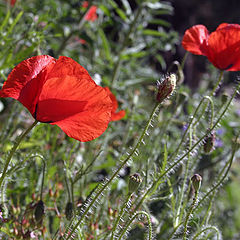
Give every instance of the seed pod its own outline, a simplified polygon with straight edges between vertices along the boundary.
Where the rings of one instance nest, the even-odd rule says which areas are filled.
[[[71,219],[73,215],[73,203],[71,202],[69,202],[66,204],[65,213],[67,220],[71,220]]]
[[[193,187],[195,191],[195,192],[199,191],[199,190],[201,186],[202,177],[198,174],[194,174],[191,179]]]
[[[171,95],[171,94],[174,90],[176,86],[176,76],[175,74],[171,74],[167,76],[166,76],[163,81],[158,84],[158,91],[157,96],[156,98],[158,102],[161,102],[169,96]]]
[[[205,153],[209,153],[213,150],[215,139],[215,132],[211,132],[210,134],[205,137],[204,142],[204,146],[203,144],[204,151]]]
[[[37,223],[40,223],[43,218],[44,214],[44,204],[42,200],[39,200],[36,205],[35,211],[34,214],[35,219]]]
[[[133,194],[131,193],[136,192],[142,181],[140,174],[136,173],[132,175],[129,178],[128,190],[129,194]]]

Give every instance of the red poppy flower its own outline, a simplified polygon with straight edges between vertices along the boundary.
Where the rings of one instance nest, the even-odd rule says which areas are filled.
[[[121,119],[125,116],[125,112],[126,111],[122,110],[118,112],[116,112],[118,108],[118,104],[117,100],[115,96],[110,90],[108,87],[103,88],[106,90],[109,95],[109,96],[112,101],[112,108],[111,119],[109,120],[113,121],[117,121]]]
[[[211,63],[217,68],[221,70],[234,71],[240,71],[240,25],[236,24],[232,24],[222,23],[215,31],[210,34],[205,26],[201,25],[196,25],[187,30],[184,35],[182,42],[184,49],[194,54],[206,56]]]
[[[90,8],[84,18],[85,18],[86,21],[95,21],[98,17],[96,13],[97,7],[93,5],[91,8],[90,6]],[[82,5],[82,7],[87,8],[88,6],[88,2],[86,1],[84,1]]]
[[[84,68],[72,59],[67,57],[61,57],[57,59],[47,55],[35,56],[23,61],[14,68],[3,85],[3,87],[0,91],[0,97],[10,97],[15,99],[22,103],[27,108],[34,118],[40,122],[48,123],[59,126],[67,135],[80,141],[89,141],[94,139],[101,135],[106,130],[111,116],[112,106],[112,102],[106,91],[95,83]]]

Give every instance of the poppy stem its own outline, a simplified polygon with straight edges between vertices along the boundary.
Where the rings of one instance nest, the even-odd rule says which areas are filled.
[[[218,80],[210,94],[210,96],[214,96],[215,93],[222,79],[224,71],[220,71],[220,74]]]
[[[142,143],[143,139],[147,132],[149,127],[150,127],[152,120],[154,117],[161,103],[159,102],[157,102],[154,107],[147,123],[137,143],[131,152],[125,159],[114,173],[110,179],[106,182],[96,194],[95,196],[87,206],[85,210],[82,212],[77,221],[72,228],[73,220],[72,221],[69,226],[70,226],[71,230],[70,232],[65,232],[66,240],[71,239],[73,234],[86,216],[92,207],[99,198],[104,191],[117,176],[122,168],[123,168],[132,157],[138,149],[139,147]]]
[[[38,122],[36,119],[33,124],[29,127],[26,130],[26,131],[21,134],[15,143],[10,152],[5,163],[5,165],[3,171],[1,175],[0,182],[0,189],[2,185],[2,184],[7,172],[8,167],[12,158],[18,147],[23,139],[33,128]]]

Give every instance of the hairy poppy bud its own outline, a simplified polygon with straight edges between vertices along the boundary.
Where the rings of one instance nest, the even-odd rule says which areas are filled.
[[[70,220],[72,218],[73,214],[73,203],[71,202],[69,202],[66,204],[65,213],[67,220]]]
[[[36,205],[35,211],[34,213],[35,219],[37,223],[41,222],[42,218],[43,220],[44,212],[44,204],[42,200],[39,200]]]
[[[202,177],[198,174],[194,174],[191,179],[193,187],[195,191],[195,192],[199,191],[199,190],[201,186]]]
[[[215,139],[215,134],[216,133],[212,132],[210,134],[205,137],[204,142],[204,146],[203,144],[204,151],[205,153],[209,153],[213,150]]]
[[[137,191],[137,190],[140,185],[142,181],[141,176],[140,178],[140,174],[136,173],[132,175],[129,178],[128,190],[130,194],[131,194],[136,191]]]
[[[156,98],[158,102],[161,102],[169,96],[171,95],[171,94],[174,90],[176,86],[176,76],[175,74],[171,74],[167,76],[166,76],[163,81],[158,84],[158,91],[157,96]]]

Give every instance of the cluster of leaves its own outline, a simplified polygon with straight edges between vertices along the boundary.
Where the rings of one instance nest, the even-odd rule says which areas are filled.
[[[11,163],[7,173],[8,179],[1,190],[0,224],[1,230],[1,239],[61,239],[69,239],[72,234],[77,239],[142,239],[153,239],[153,235],[158,239],[190,238],[195,239],[214,239],[222,236],[230,238],[238,231],[237,226],[238,216],[235,216],[236,222],[235,231],[229,232],[227,228],[217,229],[224,225],[222,221],[222,211],[212,211],[227,199],[225,197],[219,204],[216,199],[217,190],[226,179],[237,144],[231,145],[239,124],[236,108],[229,108],[233,91],[228,96],[220,91],[217,97],[202,98],[211,86],[210,78],[217,81],[218,73],[210,68],[203,86],[194,94],[182,84],[183,76],[181,66],[177,63],[178,84],[175,94],[167,100],[152,114],[156,101],[155,95],[156,81],[161,77],[159,69],[163,72],[169,68],[163,57],[165,53],[174,54],[178,36],[164,16],[174,14],[171,3],[151,0],[139,1],[115,0],[88,1],[88,9],[93,5],[97,5],[98,18],[93,22],[84,19],[87,10],[81,1],[54,0],[48,1],[20,1],[12,8],[2,3],[0,7],[1,25],[1,55],[0,70],[2,83],[12,67],[24,59],[37,54],[49,54],[55,57],[63,55],[73,58],[87,69],[96,81],[101,81],[101,85],[111,87],[121,104],[121,108],[128,112],[124,120],[111,124],[105,133],[96,140],[86,143],[82,143],[68,137],[59,128],[45,124],[37,125],[30,134],[21,144]],[[2,150],[1,161],[2,165],[17,136],[29,126],[31,118],[21,105],[10,100],[2,100],[0,146]],[[128,194],[128,180],[130,175],[137,172],[140,174],[143,180],[138,190],[133,194]],[[202,186],[198,195],[199,202],[190,180],[196,172],[203,176]],[[205,153],[203,145],[211,134],[216,129],[215,150]],[[225,204],[231,210],[234,206]],[[234,91],[234,86],[229,87]],[[147,124],[148,129],[143,127]]]

